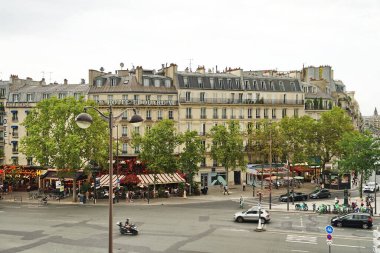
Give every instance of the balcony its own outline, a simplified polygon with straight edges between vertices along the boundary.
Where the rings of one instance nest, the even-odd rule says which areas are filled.
[[[169,116],[170,121],[171,120],[174,120],[174,117],[173,116]]]
[[[186,119],[192,119],[192,115],[186,115]]]
[[[162,120],[164,118],[162,117],[157,117],[157,120]]]
[[[205,115],[201,115],[201,119],[207,119],[207,116]]]
[[[18,154],[18,149],[12,149],[12,153],[14,154]]]
[[[218,119],[218,115],[215,115],[214,113],[213,118],[214,119]]]
[[[222,119],[227,119],[227,116],[226,115],[222,115]]]
[[[180,98],[179,102],[183,104],[254,104],[275,105],[283,104],[290,105],[304,105],[304,100],[294,99],[288,99],[284,101],[283,99],[267,99],[263,98],[257,99],[241,99],[243,100],[237,99],[236,100],[221,98],[212,98],[204,99],[204,101],[198,98],[189,98],[191,99]]]

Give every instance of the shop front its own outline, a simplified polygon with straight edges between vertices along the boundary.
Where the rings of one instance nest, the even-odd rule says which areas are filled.
[[[338,171],[326,170],[322,173],[322,183],[324,188],[341,190],[344,189],[351,189],[351,177],[350,173],[348,173],[340,174]]]

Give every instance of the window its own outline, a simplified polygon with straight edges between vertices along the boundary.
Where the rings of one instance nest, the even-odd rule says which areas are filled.
[[[111,86],[116,86],[117,82],[116,78],[112,78],[110,79],[111,83]]]
[[[242,107],[239,111],[239,117],[240,119],[244,119],[244,113]]]
[[[213,108],[213,117],[214,119],[218,119],[218,108]]]
[[[240,84],[240,80],[239,79],[235,79],[235,87],[238,88],[239,88]]]
[[[64,93],[59,93],[58,96],[59,99],[64,99],[66,96],[66,94]]]
[[[144,87],[149,87],[150,83],[150,80],[148,78],[144,78],[143,83]]]
[[[163,114],[162,110],[158,110],[157,114],[157,118],[158,120],[162,120],[163,119],[162,114]]]
[[[33,165],[33,158],[31,157],[27,157],[27,165]]]
[[[297,108],[295,109],[294,110],[294,117],[298,117],[299,115],[299,109]]]
[[[128,136],[128,130],[127,126],[122,126],[122,136]]]
[[[188,88],[188,79],[189,78],[185,77],[184,77],[183,81],[184,79],[184,84],[185,88]]]
[[[19,102],[19,94],[13,94],[12,99],[13,97],[13,102]]]
[[[219,88],[222,89],[223,87],[223,79],[219,79]]]
[[[102,79],[97,79],[96,81],[96,85],[97,87],[101,87],[103,82],[102,83]]]
[[[146,95],[146,101],[150,101],[151,99],[151,95]]]
[[[261,108],[257,108],[256,111],[256,118],[260,118],[260,112],[261,114],[260,109]]]
[[[239,103],[242,103],[243,101],[243,93],[239,93]]]
[[[247,90],[249,86],[249,80],[244,80],[244,89]]]
[[[99,95],[93,95],[93,100],[97,102],[99,102]]]
[[[170,119],[174,119],[173,112],[174,111],[170,110],[168,112],[168,118]]]
[[[134,127],[134,132],[135,134],[139,134],[140,132],[140,127],[138,126],[136,127]]]
[[[155,80],[154,81],[154,86],[156,87],[160,87],[160,81],[161,80],[157,79]]]
[[[18,120],[18,111],[11,111],[12,115],[12,120],[13,122],[17,122]]]
[[[204,84],[202,78],[200,77],[198,77],[198,82],[199,88],[204,88]]]
[[[232,85],[232,80],[230,79],[228,79],[227,83],[228,81],[228,88],[231,89]]]
[[[43,93],[43,99],[49,99],[50,95],[51,94],[45,93]]]
[[[151,116],[151,110],[147,110],[146,113],[146,120],[151,120],[152,119]]]
[[[32,102],[33,101],[32,94],[28,93],[27,96],[27,102]]]
[[[122,95],[122,99],[125,103],[128,99],[128,95],[126,94],[124,95]]]
[[[264,110],[264,118],[266,118],[267,120],[268,116],[268,111],[269,111],[266,107]]]
[[[113,95],[108,95],[107,97],[108,103],[112,103],[113,99]]]
[[[134,95],[134,98],[135,102],[139,101],[139,95]]]
[[[16,141],[12,141],[12,153],[18,153],[18,142]]]
[[[275,89],[274,82],[272,81],[270,81],[270,89],[274,91]]]
[[[168,101],[171,101],[169,102],[173,101],[173,95],[168,95]]]
[[[171,84],[171,81],[168,79],[166,79],[165,82],[165,87],[170,88]]]
[[[145,129],[145,133],[149,133],[151,129],[151,126],[146,126]]]
[[[185,96],[187,97],[185,98],[187,103],[188,102],[191,100],[191,92],[186,92]]]
[[[247,128],[250,133],[252,129],[253,131],[253,122],[248,122]]]
[[[214,87],[214,78],[210,78],[210,81],[211,89],[215,88]]]
[[[18,157],[14,157],[10,158],[12,159],[12,164],[14,165],[18,165]]]
[[[191,119],[192,117],[192,108],[186,108],[186,119]]]
[[[261,88],[262,90],[266,90],[266,86],[265,81],[261,81]]]
[[[157,101],[161,101],[162,99],[162,95],[157,95]]]
[[[284,85],[282,81],[279,82],[280,89],[281,91],[285,91]]]
[[[11,126],[12,130],[12,137],[14,138],[18,138],[18,126]]]
[[[287,115],[287,109],[285,108],[283,109],[282,110],[282,118],[285,118]]]
[[[128,119],[128,111],[124,111],[122,115],[122,119],[125,119],[123,120]]]
[[[247,116],[249,120],[250,119],[252,118],[252,108],[249,108],[247,114],[249,115]]]
[[[199,135],[204,136],[206,133],[206,123],[201,123],[200,130],[200,131]]]
[[[192,129],[192,123],[191,122],[187,122],[187,131],[191,131]]]
[[[284,94],[283,97],[283,103],[286,104],[286,94]]]
[[[222,110],[222,119],[227,119],[227,110],[228,109],[224,108]]]
[[[206,109],[207,108],[203,107],[201,109],[201,119],[206,119]]]
[[[275,119],[276,117],[276,109],[272,109],[272,119]]]
[[[291,89],[292,91],[296,91],[296,87],[294,82],[290,82]]]
[[[5,88],[1,88],[0,91],[0,98],[4,98],[6,93],[6,89]]]
[[[200,102],[204,102],[205,100],[205,92],[201,92],[200,95]]]
[[[122,146],[122,153],[125,154],[127,153],[128,145],[127,143],[123,143]]]
[[[81,96],[81,93],[74,93],[74,98],[75,100],[79,100]]]
[[[230,112],[230,117],[231,119],[235,119],[236,117],[234,113],[234,109],[232,107],[230,110],[231,114]]]
[[[140,146],[138,145],[136,146],[135,147],[134,151],[136,154],[140,153]]]
[[[253,82],[253,88],[256,90],[258,90],[257,82],[255,79]]]

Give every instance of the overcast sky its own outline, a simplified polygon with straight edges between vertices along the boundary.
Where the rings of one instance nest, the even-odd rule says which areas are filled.
[[[88,69],[99,69],[103,66],[106,71],[115,71],[123,61],[125,68],[140,65],[148,69],[159,69],[163,63],[176,63],[181,71],[191,64],[193,69],[198,65],[203,65],[207,68],[241,67],[245,70],[277,69],[283,71],[301,69],[303,65],[308,66],[331,65],[334,70],[334,77],[343,81],[348,91],[354,91],[363,115],[372,115],[375,107],[380,110],[380,84],[379,80],[380,40],[380,0],[320,0],[316,1],[296,0],[227,0],[194,0],[188,1],[172,0],[32,0],[1,0],[0,13],[0,79],[8,81],[10,74],[17,74],[21,78],[31,77],[35,80],[40,80],[44,75],[47,81],[62,83],[65,77],[72,83],[79,83],[81,78],[88,80]]]

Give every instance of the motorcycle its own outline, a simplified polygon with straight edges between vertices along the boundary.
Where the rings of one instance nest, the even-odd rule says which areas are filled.
[[[121,234],[126,234],[137,235],[138,233],[137,226],[134,224],[130,224],[127,228],[126,226],[122,224],[123,223],[119,221],[119,222],[115,223],[119,226],[119,230]]]
[[[47,205],[48,201],[48,197],[46,196],[41,199],[40,200],[40,204],[43,205]]]
[[[301,204],[297,204],[295,205],[295,209],[301,211],[308,211],[308,205],[304,202]]]

